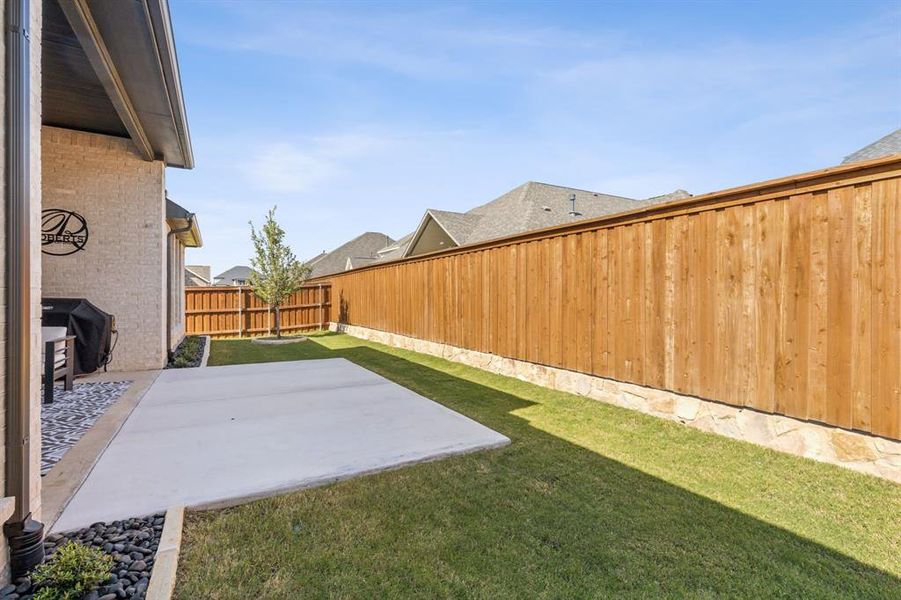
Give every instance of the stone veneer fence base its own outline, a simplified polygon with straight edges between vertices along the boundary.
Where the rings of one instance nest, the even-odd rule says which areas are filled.
[[[834,464],[901,483],[901,442],[820,424],[728,405],[691,396],[528,362],[358,326],[330,323],[330,329],[368,340],[439,357],[560,391],[576,394],[662,418],[673,420],[698,429],[753,443],[776,450]]]

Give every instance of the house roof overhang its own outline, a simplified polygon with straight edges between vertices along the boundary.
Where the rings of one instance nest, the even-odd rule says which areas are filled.
[[[178,240],[184,245],[188,247],[201,247],[203,243],[196,214],[189,211],[167,197],[166,202],[166,221],[171,231],[178,231],[175,235]]]
[[[144,160],[164,160],[169,167],[193,168],[194,162],[167,0],[44,0],[42,36],[42,96],[44,124],[73,129],[130,138]]]

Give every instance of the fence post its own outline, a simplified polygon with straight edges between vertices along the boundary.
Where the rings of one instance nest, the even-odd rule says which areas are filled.
[[[323,305],[324,307],[323,300],[323,290],[321,282],[318,286],[319,310],[319,320],[320,330],[324,330],[324,318]]]
[[[243,289],[239,286],[237,290],[238,294],[238,334],[239,338],[243,336],[244,323],[243,314]]]

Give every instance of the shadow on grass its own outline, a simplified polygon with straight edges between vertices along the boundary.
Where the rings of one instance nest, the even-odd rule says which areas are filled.
[[[623,418],[622,410],[516,382],[429,357],[384,349],[344,336],[278,348],[254,346],[242,341],[214,344],[214,363],[225,364],[342,357],[466,415],[512,438],[512,446],[371,476],[217,512],[190,516],[177,593],[178,598],[342,596],[587,597],[607,596],[674,597],[897,597],[901,584],[896,576],[793,532],[617,461],[586,447],[585,432],[602,437],[610,448],[633,444],[641,452],[667,454],[667,444],[701,434],[639,414]],[[855,484],[871,483],[879,494],[871,502],[898,501],[889,484],[750,447],[732,463],[723,456],[722,468],[747,469],[748,480],[785,476],[823,469]],[[856,532],[832,532],[816,521],[842,516],[817,509],[805,515],[802,497],[772,519],[830,539],[837,548]],[[754,502],[747,494],[810,494],[822,491],[779,481],[769,489],[756,483],[743,490],[741,477],[725,477],[735,489],[722,490],[732,500]],[[861,529],[889,527],[887,539],[866,559],[895,571],[892,508],[886,521],[866,522]],[[736,442],[708,436],[710,445],[734,450]],[[870,543],[849,538],[847,547],[861,555]],[[700,465],[684,463],[684,469],[694,469],[716,479]],[[505,390],[522,387],[533,401]],[[753,461],[770,460],[776,471]],[[209,556],[230,557],[211,562]]]

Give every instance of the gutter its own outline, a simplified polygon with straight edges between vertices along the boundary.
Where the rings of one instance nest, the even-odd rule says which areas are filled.
[[[9,546],[12,579],[18,578],[44,559],[43,542],[44,525],[31,518],[31,372],[31,218],[30,155],[31,147],[30,114],[30,0],[7,0],[5,10],[6,32],[5,84],[6,88],[5,117],[6,187],[5,192],[6,214],[7,290],[5,323],[7,331],[5,392],[6,414],[5,458],[6,496],[13,497],[15,503],[12,515],[3,527]]]
[[[173,353],[171,346],[171,326],[172,322],[171,307],[171,302],[173,279],[174,273],[168,272],[167,276],[166,311],[166,345],[167,363],[172,359]],[[197,213],[189,213],[186,226],[181,228],[173,229],[168,232],[166,241],[167,261],[167,272],[172,264],[172,252],[171,239],[176,235],[190,231],[194,225],[194,220]]]

